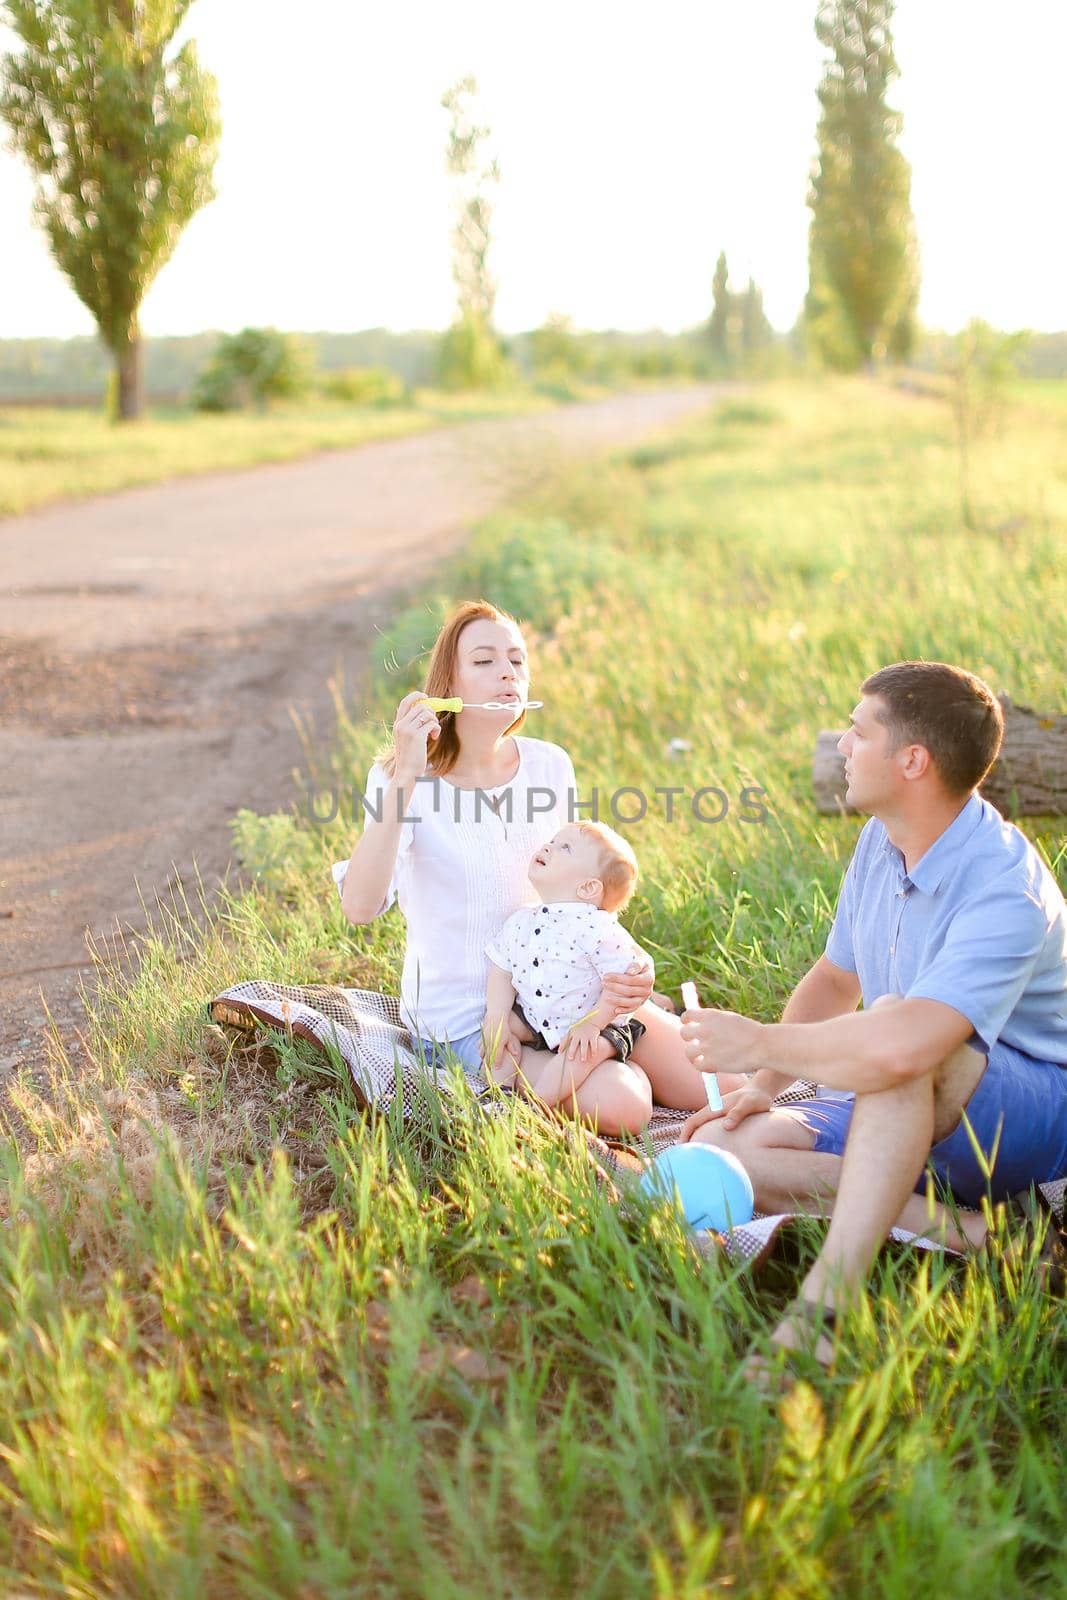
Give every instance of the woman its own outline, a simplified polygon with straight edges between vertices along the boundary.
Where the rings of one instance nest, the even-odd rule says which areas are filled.
[[[365,925],[397,900],[408,924],[401,993],[402,1018],[432,1062],[446,1044],[468,1068],[479,1069],[489,964],[485,948],[513,912],[536,899],[527,875],[532,856],[570,817],[570,802],[578,791],[570,758],[560,746],[518,735],[525,722],[530,673],[523,638],[515,619],[483,600],[462,604],[445,623],[432,651],[425,690],[406,695],[397,708],[392,751],[372,767],[366,786],[367,813],[363,832],[350,860],[332,868],[346,918]],[[604,992],[620,1014],[639,1010],[657,1066],[648,1074],[659,1103],[692,1110],[704,1103],[703,1078],[687,1059],[676,1021],[647,1001],[652,987],[647,968],[605,978]],[[608,1061],[562,1108],[596,1121],[603,1133],[643,1126],[648,1114],[646,1080],[623,1061]],[[461,697],[463,712],[434,714],[426,697]],[[522,1043],[516,1032],[504,1046],[518,1059]],[[503,711],[480,709],[483,702],[502,703]]]

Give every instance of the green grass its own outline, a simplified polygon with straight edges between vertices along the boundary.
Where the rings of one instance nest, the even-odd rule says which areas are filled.
[[[184,904],[159,908],[134,977],[120,980],[106,956],[90,1039],[96,1070],[77,1084],[60,1069],[48,1098],[21,1085],[22,1154],[11,1151],[0,1251],[0,1590],[37,1595],[546,1597],[862,1596],[1043,1597],[1063,1586],[1067,1541],[1062,1475],[1064,1310],[1039,1296],[1027,1252],[1001,1234],[984,1262],[886,1257],[845,1330],[837,1375],[770,1407],[745,1386],[740,1357],[772,1320],[820,1238],[812,1222],[796,1263],[758,1277],[696,1258],[669,1217],[609,1199],[576,1144],[551,1138],[524,1107],[486,1123],[459,1102],[429,1105],[416,1125],[361,1121],[337,1064],[279,1033],[244,1041],[202,1024],[202,1000],[239,976],[396,986],[402,931],[395,915],[359,931],[343,921],[327,867],[352,849],[352,822],[241,814],[233,831],[254,887],[221,900],[201,932]],[[643,455],[547,481],[537,500],[491,517],[438,586],[396,621],[373,681],[343,700],[336,747],[319,757],[315,787],[362,779],[392,705],[416,678],[407,662],[450,597],[484,591],[526,618],[542,712],[534,731],[568,744],[583,787],[761,785],[772,815],[765,826],[648,817],[631,830],[645,876],[629,922],[657,955],[663,987],[691,973],[707,998],[769,1018],[820,947],[858,822],[814,816],[809,766],[817,728],[842,725],[867,670],[911,652],[966,662],[1032,705],[1062,707],[1067,509],[1057,417],[1029,399],[984,452],[974,498],[984,532],[961,531],[945,417],[936,403],[856,383],[777,389],[694,422]],[[1027,826],[1066,881],[1063,827]]]
[[[0,406],[0,518],[63,498],[88,496],[213,470],[237,468],[305,456],[320,450],[347,448],[452,422],[491,416],[526,414],[550,407],[551,400],[530,390],[520,389],[496,395],[469,396],[417,390],[409,405],[386,408],[362,407],[321,400],[280,405],[264,414],[212,415],[174,408],[153,409],[143,421],[131,426],[112,426],[99,409]]]

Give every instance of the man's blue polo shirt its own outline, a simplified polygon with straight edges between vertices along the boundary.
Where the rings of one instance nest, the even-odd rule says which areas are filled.
[[[866,1008],[887,993],[941,1001],[968,1018],[986,1055],[999,1040],[1035,1059],[1067,1067],[1067,904],[1047,865],[1022,833],[975,793],[908,874],[902,854],[890,841],[883,823],[873,818],[863,828],[844,880],[825,954],[835,966],[858,974]]]

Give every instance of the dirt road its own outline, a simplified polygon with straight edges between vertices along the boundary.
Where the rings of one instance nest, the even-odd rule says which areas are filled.
[[[458,544],[473,521],[536,474],[548,456],[590,454],[636,439],[709,403],[713,389],[694,388],[612,398],[531,418],[482,422],[280,465],[210,475],[59,506],[0,522],[0,1074],[43,1061],[46,1002],[66,1039],[85,1021],[80,986],[93,987],[87,935],[103,941],[146,924],[141,905],[182,881],[195,903],[195,861],[207,889],[215,888],[230,862],[228,820],[241,806],[268,813],[293,804],[302,755],[290,708],[324,737],[333,719],[326,680],[339,672],[351,687],[366,665],[368,641],[393,608],[397,595]]]

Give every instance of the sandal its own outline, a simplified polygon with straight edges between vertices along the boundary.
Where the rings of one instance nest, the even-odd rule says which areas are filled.
[[[1063,1298],[1067,1289],[1067,1218],[1062,1222],[1039,1187],[1033,1186],[1010,1197],[1005,1203],[1007,1217],[1019,1227],[1021,1237],[1027,1248],[1044,1228],[1036,1265],[1038,1282],[1047,1294],[1055,1298]]]
[[[746,1377],[765,1394],[784,1394],[800,1377],[809,1380],[830,1375],[834,1366],[837,1313],[834,1307],[799,1298],[790,1305],[777,1325],[775,1332],[790,1324],[803,1336],[803,1342],[792,1347],[770,1337],[775,1354],[770,1358],[760,1351],[750,1352],[743,1369]],[[819,1350],[820,1341],[830,1348],[825,1357]]]

